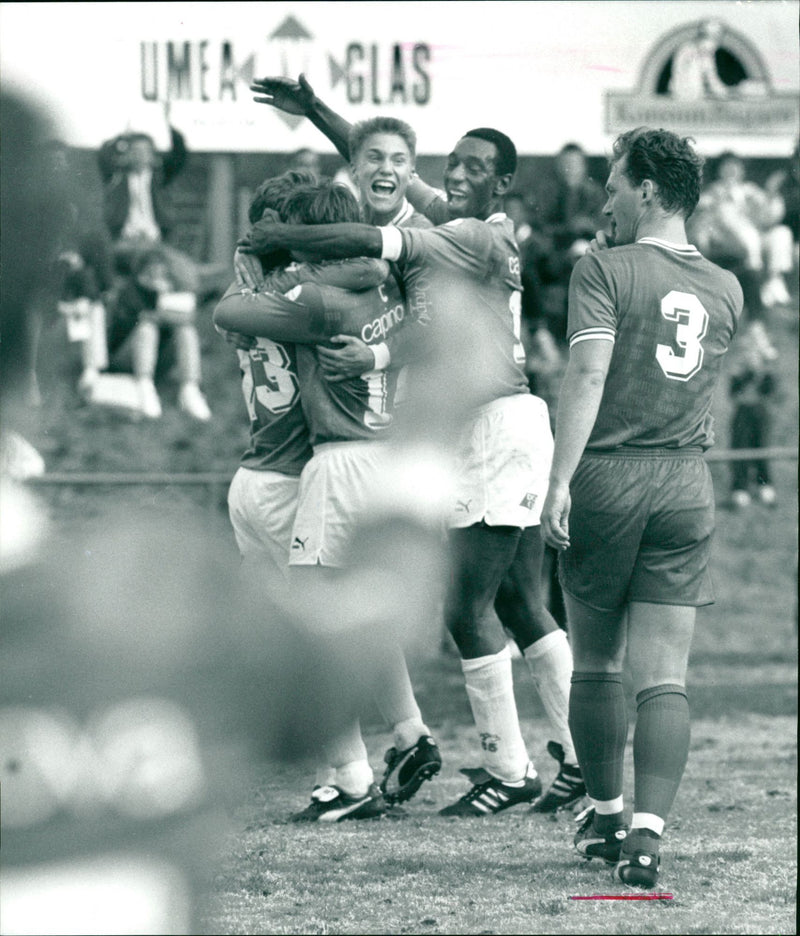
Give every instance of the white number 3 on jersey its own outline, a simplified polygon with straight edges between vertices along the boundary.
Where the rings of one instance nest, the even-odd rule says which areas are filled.
[[[676,323],[675,342],[684,353],[676,353],[670,345],[658,344],[656,350],[656,359],[667,378],[686,382],[699,372],[703,364],[704,352],[701,342],[706,335],[708,324],[708,313],[696,295],[673,290],[661,300],[661,314],[667,320]]]

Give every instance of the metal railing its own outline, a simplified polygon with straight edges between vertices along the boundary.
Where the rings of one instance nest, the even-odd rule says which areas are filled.
[[[116,472],[108,471],[86,472],[48,472],[43,475],[28,479],[28,483],[38,486],[85,486],[118,485],[197,486],[218,487],[229,484],[236,468],[229,472]],[[707,461],[716,463],[723,462],[763,460],[798,460],[798,448],[785,446],[750,449],[739,449],[711,450],[704,455]]]

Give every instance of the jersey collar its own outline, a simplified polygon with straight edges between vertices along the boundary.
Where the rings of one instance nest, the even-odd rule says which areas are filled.
[[[390,224],[396,226],[402,225],[405,221],[409,220],[414,213],[414,208],[404,196],[402,204],[398,212],[389,223]]]
[[[486,223],[496,223],[501,222],[507,219],[507,216],[505,212],[495,212],[486,219]]]
[[[677,244],[659,238],[651,237],[644,237],[637,240],[636,244],[648,244],[664,248],[680,255],[689,256],[699,255],[699,251],[694,245],[688,244]]]

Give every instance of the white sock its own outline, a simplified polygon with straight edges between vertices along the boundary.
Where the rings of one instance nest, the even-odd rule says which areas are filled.
[[[609,801],[600,801],[589,797],[591,803],[595,808],[598,815],[614,815],[623,811],[623,797],[621,796]]]
[[[403,651],[398,647],[392,646],[386,648],[382,662],[380,691],[376,695],[375,701],[380,713],[387,723],[392,726],[395,746],[398,750],[405,750],[416,744],[420,736],[430,734],[429,730],[422,720],[421,713],[415,697]]]
[[[324,766],[319,766],[315,772],[314,786],[318,786],[321,787],[334,785],[336,780],[336,773],[334,768],[328,764]]]
[[[410,718],[398,723],[393,726],[394,738],[394,746],[399,751],[404,751],[414,746],[422,735],[431,735],[428,728],[422,720],[420,716],[416,718]]]
[[[565,631],[558,629],[547,634],[525,649],[524,655],[557,742],[561,744],[565,754],[564,763],[577,766],[577,758],[568,723],[569,695],[573,664],[571,649]]]
[[[335,771],[334,783],[350,795],[364,795],[374,780],[374,774],[369,764],[367,751],[361,734],[359,722],[355,719],[341,733],[326,745],[325,758]]]
[[[335,774],[336,786],[351,796],[360,796],[366,794],[374,780],[374,775],[368,761],[364,759],[355,761],[336,767]]]
[[[654,814],[639,812],[634,812],[632,816],[631,826],[631,830],[644,828],[649,830],[660,836],[663,834],[665,820]]]
[[[529,759],[520,729],[513,687],[512,666],[510,653],[507,647],[496,654],[461,661],[468,696],[483,752],[483,766],[490,774],[505,782],[514,782],[524,778]]]

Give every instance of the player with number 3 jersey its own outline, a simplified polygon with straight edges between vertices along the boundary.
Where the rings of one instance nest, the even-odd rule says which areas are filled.
[[[702,452],[713,443],[712,400],[742,308],[742,291],[734,275],[706,260],[687,240],[685,223],[698,203],[703,167],[689,140],[668,131],[637,128],[615,140],[604,213],[610,217],[617,246],[601,251],[601,234],[572,272],[569,295],[568,330],[570,357],[560,394],[553,465],[541,524],[546,540],[561,552],[560,567],[575,662],[569,706],[569,722],[591,804],[573,841],[584,858],[599,858],[613,865],[615,879],[633,887],[654,888],[659,874],[661,836],[688,758],[689,730],[686,672],[697,607],[714,601],[707,567],[715,519],[712,479]],[[633,747],[635,804],[629,830],[623,811],[623,766],[628,725],[623,667],[627,660],[638,707]]]
[[[614,354],[606,379],[604,395],[586,450],[609,449],[619,446],[676,448],[690,445],[708,448],[714,443],[710,409],[711,399],[735,325],[739,286],[734,276],[704,258],[693,245],[671,243],[655,237],[644,237],[634,244],[582,257],[575,266],[570,285],[569,346],[596,338],[614,343]]]

